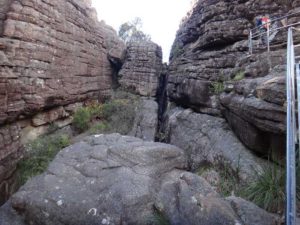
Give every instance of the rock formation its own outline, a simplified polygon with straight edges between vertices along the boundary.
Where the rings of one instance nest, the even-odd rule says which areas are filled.
[[[136,109],[137,114],[130,134],[136,138],[117,134],[91,136],[61,151],[43,174],[31,179],[0,209],[0,225],[12,225],[37,224],[42,225],[153,224],[153,218],[159,216],[173,224],[207,224],[222,225],[255,224],[276,225],[276,218],[253,204],[236,197],[222,198],[204,178],[192,173],[207,164],[217,167],[228,166],[232,175],[236,175],[244,185],[252,181],[267,162],[259,157],[272,153],[273,159],[284,151],[285,117],[285,82],[284,75],[285,51],[284,47],[285,35],[280,33],[275,39],[277,44],[268,54],[263,48],[257,47],[249,56],[247,38],[248,30],[254,26],[256,17],[262,15],[280,16],[300,8],[300,1],[216,0],[210,1],[198,0],[189,14],[182,22],[173,45],[169,68],[162,64],[162,49],[153,42],[130,43],[127,47],[118,38],[112,28],[97,20],[89,0],[0,0],[0,205],[14,188],[13,174],[18,160],[22,155],[22,144],[46,132],[50,124],[61,128],[72,122],[71,114],[86,101],[96,99],[101,100],[109,96],[112,88],[120,87],[144,97]],[[174,145],[150,142],[158,137]],[[294,16],[289,21],[297,20],[300,16]],[[172,104],[167,105],[167,94]],[[152,97],[157,97],[158,106]]]
[[[152,221],[158,214],[162,216],[172,224],[181,224],[198,225],[200,220],[202,224],[227,225],[246,224],[256,220],[251,216],[255,213],[261,218],[265,225],[275,225],[276,219],[271,215],[243,200],[233,198],[226,200],[221,198],[204,179],[194,174],[185,171],[187,167],[187,162],[184,151],[174,146],[160,143],[145,142],[140,139],[116,134],[109,135],[97,135],[89,137],[82,141],[61,151],[45,173],[32,179],[13,196],[10,203],[15,210],[23,215],[25,220],[28,224],[51,225],[63,225],[67,224],[80,225],[112,224],[116,225],[127,224],[157,224]],[[0,224],[4,225],[11,220],[8,213],[0,219]],[[14,221],[23,219],[16,217]],[[9,210],[3,207],[0,213],[4,210]],[[10,211],[12,216],[15,211]]]
[[[158,123],[158,103],[151,99],[144,99],[142,98],[136,110],[136,114],[134,123],[132,131],[128,134],[131,136],[137,137],[142,139],[146,141],[155,141],[156,134]]]
[[[159,79],[163,69],[162,60],[162,52],[161,47],[154,43],[150,41],[142,41],[137,43],[129,43],[129,46],[127,48],[125,60],[124,64],[121,70],[118,75],[119,77],[119,82],[122,87],[130,91],[139,95],[151,97],[155,97],[159,83]]]
[[[116,33],[109,27],[97,21],[95,11],[91,6],[91,1],[71,0],[49,0],[45,1],[27,0],[16,1],[10,0],[1,0],[0,5],[0,203],[4,199],[3,193],[9,190],[11,176],[14,170],[17,161],[21,155],[21,138],[34,128],[38,126],[37,134],[43,133],[46,129],[45,125],[53,122],[58,119],[66,119],[68,115],[67,109],[71,107],[73,103],[81,102],[91,99],[99,99],[109,95],[114,71],[108,59],[108,54],[115,58],[121,57],[125,46],[117,37]],[[59,122],[60,127],[70,123],[70,119]]]
[[[254,41],[255,45],[254,53],[250,56],[248,52],[248,30],[255,27],[255,17],[268,14],[273,18],[297,11],[299,3],[287,1],[258,1],[254,0],[240,1],[208,1],[198,0],[188,16],[183,20],[172,48],[168,88],[170,100],[179,105],[191,108],[198,112],[212,115],[225,117],[232,129],[241,141],[249,148],[262,156],[266,156],[272,152],[274,160],[284,153],[285,115],[285,51],[286,32],[279,33],[275,38],[276,46],[271,47],[270,54],[264,49],[256,47],[260,40]],[[299,14],[289,18],[288,24],[300,18]]]
[[[238,176],[241,181],[247,183],[256,179],[257,174],[261,173],[266,163],[261,159],[254,155],[246,148],[242,144],[233,133],[224,119],[215,117],[208,115],[196,113],[189,109],[174,108],[168,112],[168,126],[166,134],[168,138],[169,143],[179,147],[183,149],[188,159],[188,166],[193,171],[210,165],[216,168],[222,168],[226,167],[231,169],[234,175]]]

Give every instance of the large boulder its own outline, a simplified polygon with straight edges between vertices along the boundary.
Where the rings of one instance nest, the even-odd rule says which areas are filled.
[[[282,159],[285,152],[286,109],[285,78],[283,70],[279,68],[277,72],[275,67],[268,76],[244,79],[233,84],[233,90],[229,93],[223,93],[220,97],[222,112],[232,129],[243,143],[250,149],[265,157],[268,157],[277,160]]]
[[[235,225],[240,222],[233,210],[228,203],[221,199],[219,195],[215,192],[213,190],[203,178],[201,178],[194,174],[188,173],[183,173],[179,171],[174,171],[167,176],[163,182],[156,201],[156,206],[160,211],[164,213],[172,225],[194,225],[205,224],[224,225],[229,224]]]
[[[195,174],[184,171],[187,167],[187,161],[183,150],[171,145],[144,141],[137,138],[115,134],[108,135],[97,135],[88,137],[83,141],[62,150],[50,165],[45,173],[29,180],[11,199],[5,207],[0,208],[0,225],[7,225],[7,221],[17,225],[24,221],[28,224],[51,225],[90,225],[107,224],[118,225],[125,224],[148,225],[157,224],[157,220],[165,220],[174,225],[229,225],[244,224],[244,220],[236,214],[230,203],[220,197],[204,179]],[[24,216],[24,220],[19,215]]]
[[[258,225],[274,225],[279,223],[276,221],[280,221],[280,219],[273,215],[263,210],[254,204],[247,201],[241,198],[233,196],[231,196],[225,199],[231,204],[231,205],[238,215],[243,220],[245,224]]]
[[[12,198],[12,205],[18,212],[25,212],[26,220],[34,224],[44,225],[53,224],[59,225],[66,224],[80,225],[87,224],[92,225],[101,224],[145,224],[151,216],[155,193],[160,183],[160,177],[176,168],[186,169],[186,161],[182,150],[176,147],[164,144],[143,141],[136,138],[113,134],[106,136],[102,135],[91,137],[61,151],[49,167],[46,173],[31,180]]]
[[[265,163],[265,161],[252,154],[235,136],[224,119],[215,117],[209,115],[196,113],[189,109],[175,108],[168,112],[167,130],[167,134],[169,137],[169,143],[184,149],[185,153],[188,158],[189,166],[193,171],[209,164],[213,166],[222,168],[227,167],[239,176],[242,181],[249,182],[254,179],[255,179],[256,175],[262,171],[262,167]]]

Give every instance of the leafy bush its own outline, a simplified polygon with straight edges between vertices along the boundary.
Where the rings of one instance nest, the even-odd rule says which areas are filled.
[[[219,81],[217,82],[212,82],[211,85],[211,91],[215,94],[217,95],[222,93],[224,91],[225,87],[223,82]]]
[[[122,24],[119,29],[118,34],[121,39],[126,43],[135,42],[148,41],[152,40],[151,39],[150,35],[146,34],[142,31],[142,22],[141,18],[137,17],[132,20]]]
[[[198,175],[201,176],[208,170],[212,169],[216,170],[219,174],[220,178],[220,182],[215,186],[218,192],[225,197],[234,194],[234,195],[242,197],[252,202],[270,212],[277,213],[283,213],[284,206],[286,198],[285,194],[286,176],[286,169],[279,166],[273,165],[265,166],[262,174],[257,174],[257,179],[252,183],[247,186],[238,179],[238,171],[231,171],[228,166],[216,167],[215,169],[213,165],[207,165],[200,168],[197,172]],[[296,172],[297,179],[296,190],[296,195],[298,207],[300,206],[300,166],[298,166]]]
[[[285,170],[277,166],[269,166],[264,168],[263,174],[259,175],[257,180],[244,189],[242,193],[243,197],[253,202],[259,206],[271,212],[283,212],[285,200]]]
[[[109,127],[107,123],[105,122],[101,122],[99,123],[98,123],[94,125],[89,129],[89,133],[92,134],[104,133],[109,130]]]
[[[25,146],[26,153],[24,158],[18,163],[18,176],[20,185],[24,184],[28,179],[41,173],[45,171],[49,164],[60,150],[69,145],[70,143],[69,137],[66,135],[53,135],[51,136],[46,136],[40,137],[33,141],[29,143]]]
[[[233,79],[235,81],[239,81],[245,78],[245,72],[241,71],[239,71],[235,76]]]
[[[86,108],[81,108],[76,111],[74,115],[73,122],[74,123],[72,123],[74,127],[77,131],[82,132],[88,129],[89,128],[89,124],[92,117],[92,114],[89,108],[85,107]]]
[[[59,126],[53,122],[51,123],[50,124],[48,128],[47,131],[48,135],[49,134],[53,133],[59,129]]]
[[[132,101],[116,99],[109,102],[103,105],[102,111],[102,115],[103,117],[107,122],[112,132],[117,132],[121,134],[127,134],[132,128],[134,122],[135,114],[135,105]]]

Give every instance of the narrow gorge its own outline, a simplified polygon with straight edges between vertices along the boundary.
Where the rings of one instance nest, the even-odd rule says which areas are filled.
[[[97,13],[91,5],[91,0],[0,0],[0,205],[0,225],[96,225],[100,224],[125,225],[157,225],[161,224],[184,225],[271,225],[284,224],[284,199],[274,207],[262,209],[248,199],[244,200],[244,192],[266,172],[266,168],[284,168],[286,145],[286,32],[277,33],[269,52],[255,39],[253,53],[249,54],[248,31],[255,27],[257,17],[265,15],[276,18],[295,13],[287,21],[288,25],[300,20],[300,1],[242,0],[198,0],[182,21],[174,41],[168,65],[162,63],[162,48],[151,40],[125,44],[110,26],[97,20]],[[20,188],[17,173],[18,164],[27,153],[26,145],[41,136],[47,135],[54,126],[57,133],[71,132],[73,144],[61,150],[42,174],[32,177]],[[107,117],[117,116],[123,110],[121,120],[113,118],[110,124],[103,122],[103,113],[96,116],[90,123],[102,121],[101,128],[111,128],[101,132],[97,130],[80,134],[74,132],[73,124],[78,111],[88,106],[101,111],[110,100],[116,105],[108,105]],[[117,108],[118,104],[128,104],[132,109]],[[295,42],[300,43],[300,36],[295,36]],[[122,119],[129,124],[122,128]]]

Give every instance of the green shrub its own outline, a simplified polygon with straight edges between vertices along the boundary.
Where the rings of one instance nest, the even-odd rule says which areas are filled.
[[[59,126],[56,124],[52,122],[52,124],[51,122],[47,130],[47,134],[48,132],[49,134],[54,132],[59,129]]]
[[[122,134],[127,134],[132,128],[134,122],[135,114],[135,108],[138,101],[137,97],[129,93],[119,91],[115,93],[115,98],[103,104],[96,104],[90,105],[86,107],[78,109],[74,115],[73,123],[73,127],[79,132],[83,132],[89,129],[89,133],[93,134],[97,133],[110,132],[116,132]]]
[[[268,211],[276,213],[279,212],[283,212],[285,200],[285,170],[277,166],[270,166],[266,167],[261,175],[258,175],[258,179],[247,187],[245,187],[242,193],[242,196]]]
[[[20,185],[23,185],[28,179],[41,173],[45,171],[49,164],[60,150],[69,145],[70,143],[69,137],[66,135],[53,135],[51,136],[46,136],[40,137],[33,141],[29,143],[25,146],[26,152],[25,156],[18,164],[18,176]]]
[[[211,91],[215,94],[217,95],[222,93],[224,91],[225,87],[223,82],[219,81],[217,82],[212,82],[211,85]]]
[[[240,190],[241,186],[240,187],[240,182],[237,176],[233,174],[233,172],[229,170],[230,169],[226,166],[221,170],[219,171],[220,177],[220,183],[218,187],[217,186],[218,192],[220,192],[222,196],[226,197],[231,196],[234,192],[234,195],[239,195]]]
[[[112,132],[117,132],[121,134],[127,134],[132,128],[134,122],[135,114],[135,105],[137,105],[133,102],[128,100],[123,100],[117,99],[109,102],[103,105],[102,112],[103,119],[106,120],[110,128],[111,133]]]
[[[92,117],[92,113],[90,109],[86,107],[85,108],[81,108],[76,111],[74,115],[73,122],[74,123],[72,123],[74,127],[77,131],[82,132],[88,129],[89,128],[89,124]]]
[[[89,133],[91,134],[95,134],[104,133],[109,130],[109,127],[107,123],[105,122],[102,122],[98,123],[93,126],[89,129]]]
[[[235,81],[239,81],[245,78],[245,72],[243,71],[239,71],[235,76],[233,79]]]

